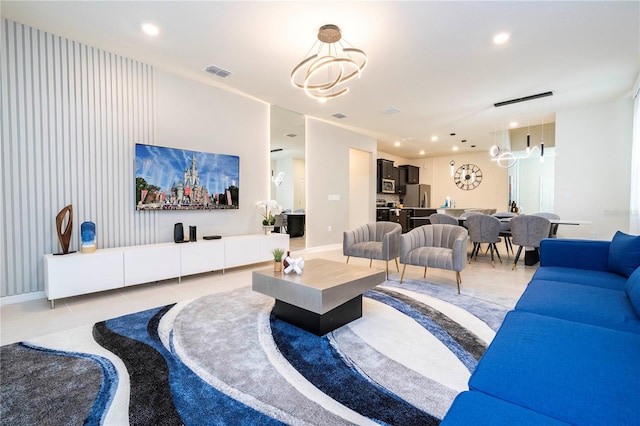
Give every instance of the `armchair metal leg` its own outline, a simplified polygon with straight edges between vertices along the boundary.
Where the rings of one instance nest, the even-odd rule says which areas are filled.
[[[389,277],[389,270],[388,263],[390,262],[386,261],[386,278],[388,281]]]
[[[396,266],[397,272],[399,272],[399,267],[397,258],[394,258]]]
[[[460,285],[462,281],[460,272],[457,272],[456,270],[456,275],[457,289],[459,295],[460,293]]]
[[[424,269],[423,279],[424,278],[426,278],[427,268],[426,266]]]
[[[406,265],[405,263],[403,266],[403,269],[400,280],[400,284],[402,283],[404,274],[405,273]]]
[[[347,256],[346,262],[348,265],[350,257],[350,256]]]
[[[370,269],[372,266],[372,260],[374,259],[370,259]]]

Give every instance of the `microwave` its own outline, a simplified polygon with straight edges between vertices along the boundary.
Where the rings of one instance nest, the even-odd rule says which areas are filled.
[[[382,179],[382,193],[395,193],[395,180],[389,179]]]

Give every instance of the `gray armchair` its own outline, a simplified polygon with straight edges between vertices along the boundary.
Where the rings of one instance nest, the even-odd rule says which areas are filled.
[[[510,225],[512,237],[512,243],[519,246],[512,269],[516,269],[517,263],[523,247],[531,247],[538,251],[542,239],[549,237],[551,225],[549,219],[533,215],[522,215],[514,217],[510,220]]]
[[[428,267],[455,271],[458,294],[460,293],[461,273],[466,264],[466,258],[468,238],[468,232],[464,227],[446,224],[434,224],[417,227],[400,237],[400,262],[404,265],[400,281],[402,283],[407,264],[424,267],[424,278]]]
[[[386,274],[388,280],[388,264],[389,260],[394,259],[396,263],[396,267],[399,273],[399,268],[397,258],[399,255],[399,246],[402,229],[401,225],[393,222],[382,221],[363,225],[353,230],[343,232],[343,254],[348,257],[346,261],[348,264],[350,256],[370,259],[370,268],[373,259],[386,261]]]

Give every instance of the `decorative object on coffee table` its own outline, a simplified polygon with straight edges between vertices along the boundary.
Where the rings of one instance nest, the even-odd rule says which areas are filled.
[[[285,274],[288,274],[293,271],[297,273],[297,274],[301,274],[304,267],[304,258],[300,257],[294,259],[289,256],[286,259],[287,265],[284,270]]]
[[[274,272],[282,272],[283,266],[283,261],[284,249],[280,248],[273,248],[272,252],[274,259]]]
[[[92,253],[96,251],[97,247],[95,227],[95,223],[90,221],[86,221],[81,224],[81,253]]]
[[[56,219],[56,229],[59,241],[63,251],[59,254],[69,254],[69,246],[71,237],[73,221],[73,209],[72,205],[67,205],[57,214]],[[63,225],[65,221],[65,215],[67,220],[66,225],[63,231]]]

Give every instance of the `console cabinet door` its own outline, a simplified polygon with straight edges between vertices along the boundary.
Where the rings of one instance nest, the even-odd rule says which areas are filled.
[[[207,272],[224,269],[224,242],[221,240],[199,240],[193,244],[193,242],[181,244],[181,276]]]
[[[124,287],[124,278],[123,255],[122,250],[114,250],[104,249],[91,253],[75,253],[64,255],[55,255],[48,254],[44,256],[44,263],[45,293],[50,300],[107,290]]]
[[[180,277],[180,244],[170,243],[165,244],[159,244],[127,247],[124,252],[125,286],[144,283]]]

